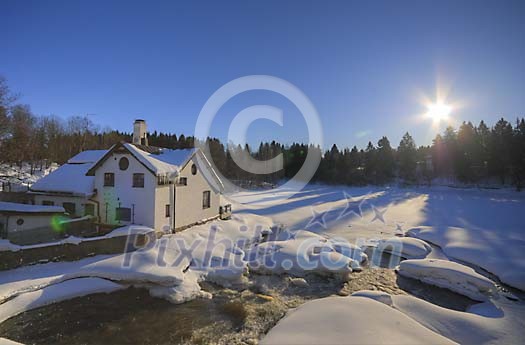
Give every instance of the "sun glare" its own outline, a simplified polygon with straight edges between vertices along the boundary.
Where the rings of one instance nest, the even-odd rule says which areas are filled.
[[[452,109],[451,106],[443,103],[432,103],[434,104],[429,104],[427,107],[428,111],[426,115],[430,118],[435,122],[439,122],[448,120],[450,114]]]

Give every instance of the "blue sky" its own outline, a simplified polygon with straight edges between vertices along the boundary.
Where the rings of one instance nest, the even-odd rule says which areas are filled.
[[[383,135],[387,135],[395,147],[406,130],[413,135],[417,144],[429,144],[439,129],[419,116],[426,111],[420,96],[435,99],[437,85],[448,90],[447,102],[459,105],[451,113],[455,124],[465,120],[495,122],[501,115],[510,120],[525,114],[525,1],[285,1],[193,2],[71,1],[22,1],[0,0],[0,36],[1,40],[0,71],[7,79],[12,89],[22,94],[21,101],[30,104],[35,113],[63,116],[92,114],[92,120],[103,126],[129,131],[134,117],[146,118],[151,129],[192,135],[197,117],[206,100],[221,86],[238,77],[256,74],[272,75],[289,81],[298,87],[312,100],[321,117],[326,147],[334,143],[340,146],[365,146],[369,139],[375,142]],[[307,141],[308,136],[304,122],[297,109],[283,97],[266,91],[252,91],[237,96],[228,102],[215,118],[212,135],[224,138],[234,115],[245,107],[256,104],[269,104],[284,109],[284,127],[262,120],[254,122],[248,131],[249,140]]]

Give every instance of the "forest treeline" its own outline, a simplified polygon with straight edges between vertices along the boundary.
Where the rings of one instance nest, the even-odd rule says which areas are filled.
[[[394,148],[387,137],[382,137],[375,143],[369,142],[366,148],[339,148],[335,145],[323,153],[320,148],[298,143],[284,145],[274,141],[262,143],[256,148],[245,146],[232,146],[232,150],[243,151],[257,159],[265,161],[282,153],[284,158],[284,169],[268,175],[252,175],[239,168],[222,142],[216,138],[208,138],[212,159],[222,174],[232,180],[275,183],[294,176],[300,169],[309,151],[322,155],[321,163],[313,179],[317,182],[354,185],[401,183],[430,183],[437,178],[470,184],[487,183],[511,184],[520,190],[525,180],[525,120],[521,118],[512,123],[502,118],[490,127],[483,120],[477,125],[464,121],[458,129],[448,127],[443,133],[437,135],[430,146],[417,146],[408,131]],[[5,79],[0,77],[0,163],[19,164],[23,162],[32,162],[36,168],[49,162],[63,163],[79,152],[90,149],[106,149],[120,141],[131,141],[131,134],[103,128],[97,125],[87,116],[73,116],[65,120],[56,116],[39,116],[32,113],[29,106],[17,103],[17,97],[11,93]],[[194,146],[195,139],[189,136],[153,131],[148,136],[150,145],[169,148],[189,148]]]

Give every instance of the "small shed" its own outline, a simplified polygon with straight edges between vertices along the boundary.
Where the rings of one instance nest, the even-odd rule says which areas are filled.
[[[9,239],[12,243],[21,243],[19,244],[44,242],[50,239],[58,237],[59,234],[55,234],[52,227],[53,217],[64,215],[65,209],[59,206],[51,206],[35,205],[5,202],[0,202],[0,239]]]

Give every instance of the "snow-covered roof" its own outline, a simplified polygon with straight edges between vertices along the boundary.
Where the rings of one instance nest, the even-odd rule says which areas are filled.
[[[85,196],[91,196],[94,192],[94,176],[86,176],[87,171],[93,166],[93,163],[70,164],[68,163],[63,165],[51,173],[39,180],[31,186],[31,191],[36,192],[45,192],[64,193]]]
[[[194,148],[190,149],[174,149],[158,148],[158,150],[151,152],[144,151],[135,145],[125,142],[124,147],[130,151],[140,162],[157,175],[167,174],[170,175],[177,175],[180,168],[190,159],[197,149]]]
[[[65,211],[63,207],[55,206],[34,205],[6,202],[0,202],[0,212],[19,213],[64,213]]]
[[[68,160],[67,163],[74,164],[90,163],[94,163],[96,162],[104,156],[107,152],[107,150],[88,150],[81,152],[76,155]]]

